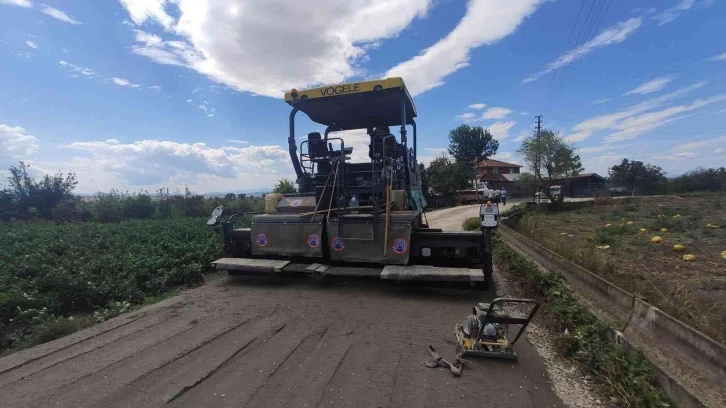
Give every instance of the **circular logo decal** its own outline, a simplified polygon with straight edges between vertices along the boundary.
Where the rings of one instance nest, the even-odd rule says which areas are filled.
[[[398,254],[402,254],[406,252],[407,246],[407,241],[403,238],[399,238],[394,241],[393,246],[392,248],[394,252]]]
[[[308,235],[307,239],[307,243],[309,247],[313,248],[317,248],[318,247],[320,242],[320,238],[318,234],[314,233]]]
[[[256,242],[258,245],[263,247],[267,245],[268,244],[268,240],[266,234],[264,233],[260,233],[256,235]]]
[[[301,205],[302,201],[301,199],[295,199],[290,202],[290,205],[293,207],[297,207]]]
[[[342,251],[345,247],[344,240],[338,237],[333,237],[330,242],[331,242],[331,246],[334,250],[338,251]]]

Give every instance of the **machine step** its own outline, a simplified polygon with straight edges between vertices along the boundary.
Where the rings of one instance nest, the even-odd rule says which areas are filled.
[[[381,279],[392,280],[438,281],[459,282],[482,282],[486,280],[483,271],[479,269],[440,267],[428,265],[412,265],[408,266],[398,265],[386,265],[381,274]]]
[[[238,258],[222,258],[212,262],[216,268],[230,271],[231,274],[235,271],[245,272],[253,274],[262,274],[279,273],[291,262],[287,261],[264,259]]]
[[[269,275],[274,273],[291,274],[304,274],[322,276],[376,277],[384,280],[475,283],[486,281],[482,269],[439,267],[427,265],[389,265],[377,267],[373,266],[329,265],[317,263],[301,263],[279,260],[243,258],[222,258],[213,262],[217,269],[228,270],[230,274],[259,275]]]

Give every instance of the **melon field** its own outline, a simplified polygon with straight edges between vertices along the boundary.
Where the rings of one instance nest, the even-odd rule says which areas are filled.
[[[0,337],[0,353],[44,342],[121,313],[138,304],[148,302],[182,285],[194,285],[202,282],[211,262],[221,254],[219,227],[207,227],[202,218],[176,218],[164,220],[133,220],[114,223],[89,223],[15,222],[0,224]]]
[[[656,306],[707,334],[721,343],[726,343],[726,194],[676,197],[672,196],[617,199],[601,199],[589,203],[578,209],[562,212],[528,212],[517,226],[518,231],[541,244],[627,290],[643,297]]]

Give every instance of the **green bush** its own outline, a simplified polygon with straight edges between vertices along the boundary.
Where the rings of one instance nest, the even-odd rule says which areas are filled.
[[[207,227],[202,218],[175,218],[168,220],[134,220],[115,223],[71,223],[58,225],[50,222],[15,222],[4,225],[0,233],[0,303],[0,349],[12,346],[14,332],[27,332],[41,323],[76,314],[98,311],[102,318],[109,318],[130,305],[143,302],[147,297],[162,295],[178,285],[194,285],[204,281],[203,273],[213,260],[222,255],[219,229]],[[54,332],[63,330],[55,327]]]
[[[563,333],[567,329],[570,335],[559,335],[556,339],[562,353],[566,356],[577,361],[591,373],[593,377],[610,395],[617,396],[627,407],[664,407],[671,406],[662,391],[656,387],[652,369],[649,363],[641,353],[610,341],[607,326],[603,323],[582,304],[572,289],[566,284],[566,280],[561,274],[550,271],[544,272],[537,265],[514,252],[500,241],[496,239],[494,247],[494,254],[499,264],[511,271],[522,288],[545,304],[544,309],[553,315],[553,319],[548,319],[557,333]]]
[[[464,220],[462,224],[462,228],[466,231],[477,231],[481,229],[481,222],[479,218],[477,217],[469,217]]]

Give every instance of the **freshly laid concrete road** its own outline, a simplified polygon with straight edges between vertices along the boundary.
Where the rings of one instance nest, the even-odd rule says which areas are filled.
[[[475,360],[458,379],[444,369],[427,369],[422,362],[428,358],[427,345],[434,345],[449,360],[454,356],[453,328],[471,309],[473,303],[493,298],[493,293],[468,290],[444,290],[402,286],[378,280],[351,279],[327,281],[300,279],[276,281],[231,281],[225,276],[183,294],[72,335],[0,359],[0,407],[157,407],[166,405],[183,407],[289,407],[293,406],[366,407],[556,407],[564,406],[551,390],[542,359],[526,341],[518,342],[519,361]],[[451,226],[458,229],[465,213],[473,211],[468,207],[429,213],[431,226]]]

